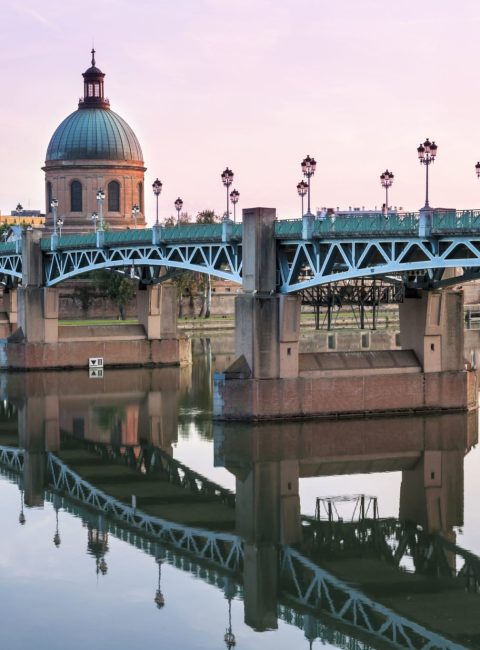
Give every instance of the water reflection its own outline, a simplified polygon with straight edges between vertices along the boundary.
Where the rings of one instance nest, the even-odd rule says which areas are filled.
[[[428,647],[433,648],[478,647],[477,623],[479,560],[456,543],[457,528],[464,523],[464,457],[477,442],[477,414],[454,413],[440,416],[388,419],[299,422],[257,426],[209,424],[208,431],[214,437],[215,461],[236,476],[235,495],[171,457],[181,420],[207,413],[209,366],[193,376],[179,369],[111,371],[101,380],[90,380],[85,373],[8,376],[0,418],[3,471],[16,479],[20,490],[20,524],[26,524],[24,509],[52,504],[55,514],[54,546],[64,546],[59,523],[63,511],[76,515],[84,526],[87,553],[94,559],[97,577],[110,575],[111,539],[120,539],[152,556],[158,575],[151,599],[159,610],[168,604],[168,594],[162,585],[162,567],[172,565],[222,590],[228,604],[228,621],[223,638],[226,648],[240,647],[232,626],[231,607],[234,598],[243,598],[245,624],[257,631],[277,629],[280,620],[300,627],[311,644],[317,638],[336,647]],[[299,480],[307,477],[401,471],[402,475],[397,518],[381,519],[362,495],[318,495],[327,509],[311,518],[300,514]],[[341,513],[341,504],[357,504],[348,517]]]

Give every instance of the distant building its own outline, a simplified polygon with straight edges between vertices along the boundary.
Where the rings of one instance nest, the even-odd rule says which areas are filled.
[[[80,99],[77,110],[64,119],[54,132],[47,149],[45,165],[42,169],[45,173],[46,209],[46,227],[51,231],[53,224],[53,212],[50,204],[53,197],[58,200],[58,216],[63,216],[63,229],[64,233],[92,231],[91,214],[98,211],[96,194],[99,189],[104,190],[103,216],[110,229],[124,229],[128,226],[133,226],[132,207],[137,204],[140,210],[136,220],[138,227],[145,227],[144,208],[144,166],[142,150],[134,132],[124,120],[110,109],[110,104],[104,93],[104,74],[95,64],[95,52],[92,48],[92,65],[84,73],[84,96]]]
[[[30,225],[36,228],[43,228],[45,223],[45,215],[39,210],[25,210],[19,205],[16,209],[11,211],[9,215],[0,215],[0,225],[5,225],[12,226],[17,225],[22,226],[26,226]]]

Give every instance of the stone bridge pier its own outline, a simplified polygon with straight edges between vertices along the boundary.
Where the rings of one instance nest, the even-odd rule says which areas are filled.
[[[5,294],[4,306],[9,314],[11,326],[19,325],[9,338],[4,354],[0,359],[0,367],[20,369],[73,368],[88,368],[90,357],[101,357],[105,366],[135,366],[188,365],[191,360],[190,340],[185,336],[178,334],[176,315],[176,288],[172,285],[141,285],[138,291],[138,325],[122,325],[59,327],[59,290],[55,287],[45,287],[40,232],[34,230],[22,232],[22,282],[18,289]]]
[[[236,347],[236,361],[223,373],[216,373],[214,387],[214,416],[218,419],[266,419],[411,411],[467,410],[477,406],[477,388],[475,374],[465,364],[463,348],[463,296],[461,291],[446,290],[411,293],[400,307],[401,340],[402,350],[309,353],[303,355],[299,347],[301,302],[299,295],[278,293],[276,238],[274,229],[275,209],[255,208],[243,211],[243,286],[235,301]]]

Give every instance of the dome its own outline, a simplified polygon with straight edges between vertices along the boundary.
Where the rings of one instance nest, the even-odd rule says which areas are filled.
[[[138,140],[130,126],[117,114],[110,109],[89,107],[88,109],[80,108],[67,117],[56,129],[49,143],[46,156],[46,161],[69,161],[82,159],[97,160],[143,161],[143,154]]]

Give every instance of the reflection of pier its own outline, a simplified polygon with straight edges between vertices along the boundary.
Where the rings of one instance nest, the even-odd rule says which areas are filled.
[[[54,497],[57,505],[81,516],[93,529],[113,534],[152,554],[224,588],[230,579],[244,595],[246,622],[257,630],[276,627],[278,617],[301,626],[310,638],[334,639],[339,647],[357,643],[355,639],[376,639],[397,647],[432,648],[461,648],[444,637],[452,637],[472,647],[478,603],[476,594],[463,592],[465,586],[475,589],[478,581],[478,559],[454,544],[453,526],[462,524],[463,502],[463,455],[476,440],[476,419],[465,414],[452,414],[436,418],[308,423],[243,430],[232,427],[216,433],[225,463],[238,476],[234,533],[221,533],[182,522],[181,508],[169,518],[158,516],[156,484],[162,481],[148,465],[151,448],[81,440],[64,435],[54,453],[45,451],[45,426],[24,430],[25,413],[21,411],[19,421],[23,449],[2,448],[0,462],[13,474],[21,472],[27,507]],[[403,470],[399,520],[373,522],[365,518],[365,528],[336,522],[314,523],[299,516],[298,477],[370,470],[380,471]],[[129,476],[144,474],[146,488],[143,502],[133,503],[125,487],[125,470]],[[211,508],[230,510],[222,494],[212,492]],[[85,459],[76,466],[66,462],[70,444]],[[456,603],[454,625],[442,612],[453,595]],[[178,465],[175,479],[173,460],[163,471],[171,475],[173,485],[185,476]],[[397,569],[413,557],[414,575]],[[193,492],[191,480],[176,486],[186,495]],[[419,608],[420,599],[426,598],[430,608]],[[124,498],[114,496],[117,488],[123,490]],[[199,489],[200,477],[190,476]]]

